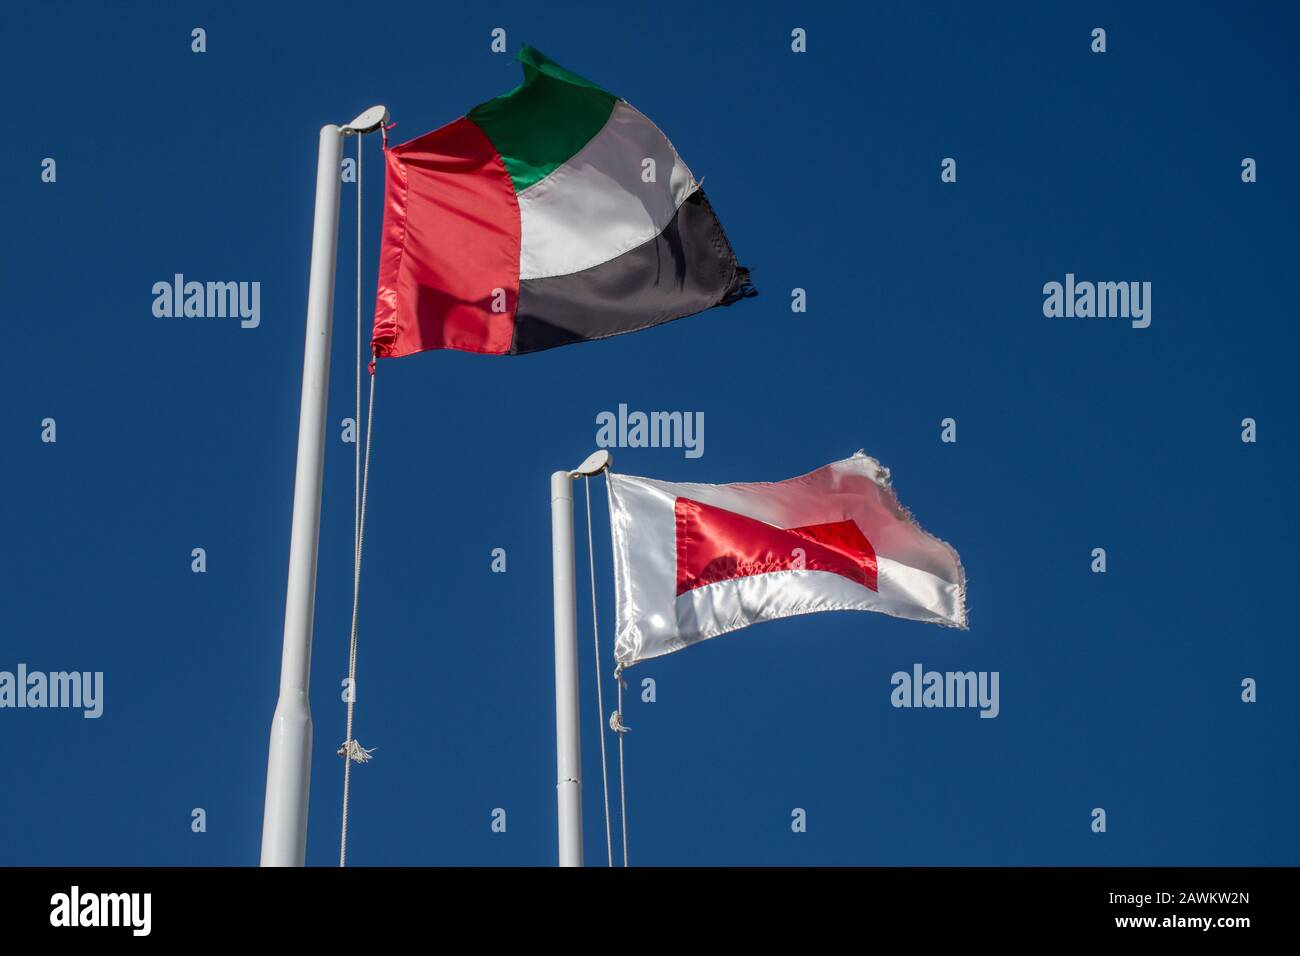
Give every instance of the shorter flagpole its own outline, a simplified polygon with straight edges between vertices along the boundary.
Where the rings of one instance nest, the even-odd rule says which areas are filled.
[[[607,451],[601,451],[592,455],[574,471],[555,471],[551,477],[551,492],[557,766],[557,809],[559,866],[578,867],[583,865],[583,847],[581,793],[581,746],[580,735],[573,507],[573,482],[576,477],[597,474],[610,466],[611,457]]]
[[[574,867],[583,865],[581,793],[581,757],[580,740],[573,509],[573,475],[566,471],[555,471],[551,477],[553,584],[556,709],[558,832],[559,840],[559,866]]]

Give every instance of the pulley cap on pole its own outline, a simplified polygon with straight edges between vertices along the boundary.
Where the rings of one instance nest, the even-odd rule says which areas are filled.
[[[593,476],[612,467],[612,454],[607,450],[602,449],[590,455],[574,471],[573,475]]]
[[[344,135],[365,134],[373,132],[387,125],[390,117],[387,109],[382,105],[377,105],[365,110],[349,123],[342,127],[341,131]]]

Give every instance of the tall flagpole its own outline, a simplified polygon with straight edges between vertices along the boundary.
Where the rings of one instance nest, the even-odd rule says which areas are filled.
[[[601,451],[592,455],[574,471],[555,471],[551,477],[551,493],[557,767],[557,809],[559,866],[583,866],[583,844],[581,798],[581,767],[573,507],[573,480],[577,476],[597,474],[610,466],[609,452]]]
[[[384,107],[373,107],[346,126],[326,125],[320,130],[300,414],[279,695],[271,726],[260,863],[264,866],[300,866],[305,863],[312,734],[309,689],[319,531],[340,192],[343,136],[371,132],[388,121]]]

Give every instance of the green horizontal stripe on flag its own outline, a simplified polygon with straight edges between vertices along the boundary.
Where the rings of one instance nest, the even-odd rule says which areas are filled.
[[[524,71],[524,80],[518,88],[477,106],[467,116],[484,131],[502,158],[517,193],[540,181],[578,152],[603,128],[612,111],[616,97],[549,60],[541,53],[526,45],[517,54]]]

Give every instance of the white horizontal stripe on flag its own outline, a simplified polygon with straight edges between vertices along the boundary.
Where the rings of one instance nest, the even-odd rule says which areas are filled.
[[[572,274],[606,262],[656,237],[671,220],[680,204],[698,187],[692,175],[661,131],[637,110],[621,100],[616,102],[606,125],[573,157],[518,195],[521,225],[520,280]],[[653,158],[656,182],[643,182],[643,162]]]
[[[691,590],[676,598],[677,635],[665,643],[679,642],[676,647],[665,648],[660,654],[760,622],[823,611],[842,610],[866,610],[929,623],[951,624],[941,611],[931,609],[944,607],[943,581],[930,574],[878,558],[882,576],[890,575],[890,584],[875,592],[836,573],[808,570],[786,570],[722,581]],[[925,605],[916,599],[919,595],[931,603]]]

